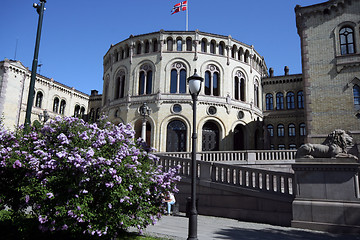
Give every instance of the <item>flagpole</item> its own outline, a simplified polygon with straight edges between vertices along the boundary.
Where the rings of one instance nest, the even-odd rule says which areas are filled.
[[[187,1],[186,14],[186,31],[188,31],[188,14],[189,4],[189,0]]]

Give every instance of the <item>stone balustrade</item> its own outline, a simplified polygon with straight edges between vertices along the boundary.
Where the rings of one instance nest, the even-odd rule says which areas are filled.
[[[197,156],[197,178],[200,180],[240,187],[243,188],[256,190],[273,194],[281,194],[285,196],[294,196],[294,175],[290,173],[271,171],[237,166],[216,162],[204,161],[200,159],[205,155],[200,152]],[[164,171],[166,171],[170,168],[178,165],[182,167],[177,171],[180,176],[190,177],[191,171],[190,172],[191,161],[190,154],[179,156],[173,153],[168,154],[157,154],[160,158],[160,164],[164,167]],[[219,154],[214,156],[220,157],[223,155]],[[239,154],[239,156],[245,156],[246,155]],[[176,157],[170,156],[168,155],[176,155]]]

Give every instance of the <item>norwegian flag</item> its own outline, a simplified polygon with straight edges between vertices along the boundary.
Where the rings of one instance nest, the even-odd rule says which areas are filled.
[[[182,11],[186,11],[187,9],[187,1],[185,1],[175,4],[172,10],[172,11],[171,15],[178,12]]]

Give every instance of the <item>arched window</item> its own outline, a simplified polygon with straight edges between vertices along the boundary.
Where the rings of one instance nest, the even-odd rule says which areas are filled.
[[[219,55],[224,55],[224,48],[225,50],[224,44],[225,46],[224,42],[220,42],[219,47]]]
[[[153,52],[157,52],[158,50],[158,43],[157,39],[153,39]]]
[[[237,46],[235,45],[233,45],[231,53],[231,57],[235,59],[236,58]]]
[[[340,45],[341,53],[342,55],[351,54],[355,53],[354,42],[354,32],[352,28],[350,27],[344,27],[340,29],[339,33],[340,41]]]
[[[292,92],[288,92],[286,96],[287,102],[287,109],[295,109],[295,94]]]
[[[173,51],[173,39],[172,38],[168,38],[167,41],[167,50],[169,51]]]
[[[120,58],[123,59],[125,58],[125,50],[122,48],[121,47],[120,54]]]
[[[192,39],[191,38],[187,38],[186,41],[186,51],[192,51]]]
[[[80,113],[80,106],[78,105],[76,105],[74,109],[74,117],[79,117]]]
[[[41,108],[42,104],[43,97],[43,93],[39,91],[38,91],[36,95],[35,107],[37,107]]]
[[[285,150],[285,145],[283,144],[279,144],[278,146],[278,150]]]
[[[276,108],[277,110],[281,110],[284,109],[284,97],[283,93],[280,92],[276,94]]]
[[[182,51],[182,39],[177,39],[177,51]]]
[[[285,135],[285,129],[283,124],[278,124],[277,129],[277,136],[280,137],[284,137]]]
[[[207,43],[206,39],[202,39],[201,42],[201,52],[207,52]]]
[[[53,112],[58,113],[59,109],[59,98],[56,97],[54,100],[53,105]]]
[[[142,43],[138,42],[136,48],[136,54],[141,54],[142,48],[141,44]]]
[[[171,76],[170,89],[170,93],[186,93],[186,70],[185,66],[181,63],[175,63],[172,65]]]
[[[296,136],[296,129],[295,124],[292,124],[292,123],[288,125],[288,133],[289,137],[293,137]]]
[[[238,51],[238,60],[243,61],[243,57],[244,51],[242,47],[240,47]]]
[[[273,125],[269,124],[268,126],[267,124],[267,129],[270,137],[273,137],[274,135],[274,129]]]
[[[60,107],[60,114],[64,115],[65,113],[66,101],[65,100],[61,100]]]
[[[145,53],[149,53],[150,49],[150,44],[148,40],[146,40],[145,43]]]
[[[257,107],[259,107],[259,85],[258,81],[255,81],[254,86],[254,105]]]
[[[220,92],[220,82],[219,69],[214,65],[208,65],[207,69],[205,72],[205,95],[210,95],[219,96]]]
[[[237,71],[235,75],[234,84],[235,93],[234,95],[237,100],[245,101],[245,76],[241,71]]]
[[[122,70],[120,70],[117,74],[115,82],[115,90],[114,99],[116,99],[123,98],[124,96],[125,77],[125,72]]]
[[[215,54],[216,44],[216,43],[213,39],[210,43],[210,53]]]
[[[109,86],[110,77],[111,76],[107,75],[105,80],[104,87],[104,92],[103,96],[104,104],[105,106],[108,100],[108,96]]]
[[[299,126],[299,135],[302,136],[306,136],[306,132],[305,123],[301,123]]]
[[[219,129],[216,123],[211,121],[207,121],[204,125],[202,131],[202,151],[218,151],[219,149]]]
[[[146,64],[145,64],[140,67],[139,81],[139,87],[138,91],[139,95],[150,94],[152,93],[152,70],[150,65]]]
[[[273,95],[271,93],[267,93],[265,98],[266,100],[266,110],[273,110]]]
[[[169,152],[185,152],[186,150],[187,134],[187,130],[186,126],[182,121],[178,120],[173,120],[168,124],[167,129],[167,136],[166,151]]]
[[[81,107],[80,112],[80,118],[83,118],[85,114],[85,108],[83,107]]]
[[[354,104],[355,106],[360,107],[360,88],[356,83],[353,87]]]
[[[245,53],[244,58],[246,59],[244,59],[246,63],[249,63],[249,54],[250,54],[248,50],[246,50]]]
[[[303,109],[304,107],[304,96],[303,91],[298,91],[297,95],[298,107],[299,109]]]

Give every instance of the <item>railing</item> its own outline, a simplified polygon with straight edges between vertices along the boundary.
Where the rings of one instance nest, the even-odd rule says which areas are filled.
[[[198,155],[198,160],[206,161],[211,162],[236,162],[239,164],[265,164],[270,163],[268,164],[283,163],[290,163],[288,164],[294,163],[295,156],[296,150],[252,150],[250,151],[236,151],[202,152],[197,153]],[[191,152],[166,152],[159,154],[166,156],[170,156],[182,158],[191,158]]]
[[[264,192],[276,194],[281,194],[285,196],[294,196],[294,174],[288,173],[263,170],[218,163],[216,162],[208,162],[197,160],[197,178],[202,180],[250,189],[252,189]],[[190,171],[191,159],[187,158],[181,158],[163,155],[159,155],[160,159],[160,163],[166,172],[170,168],[179,165],[182,167],[178,170],[178,174],[183,176],[190,177]]]

